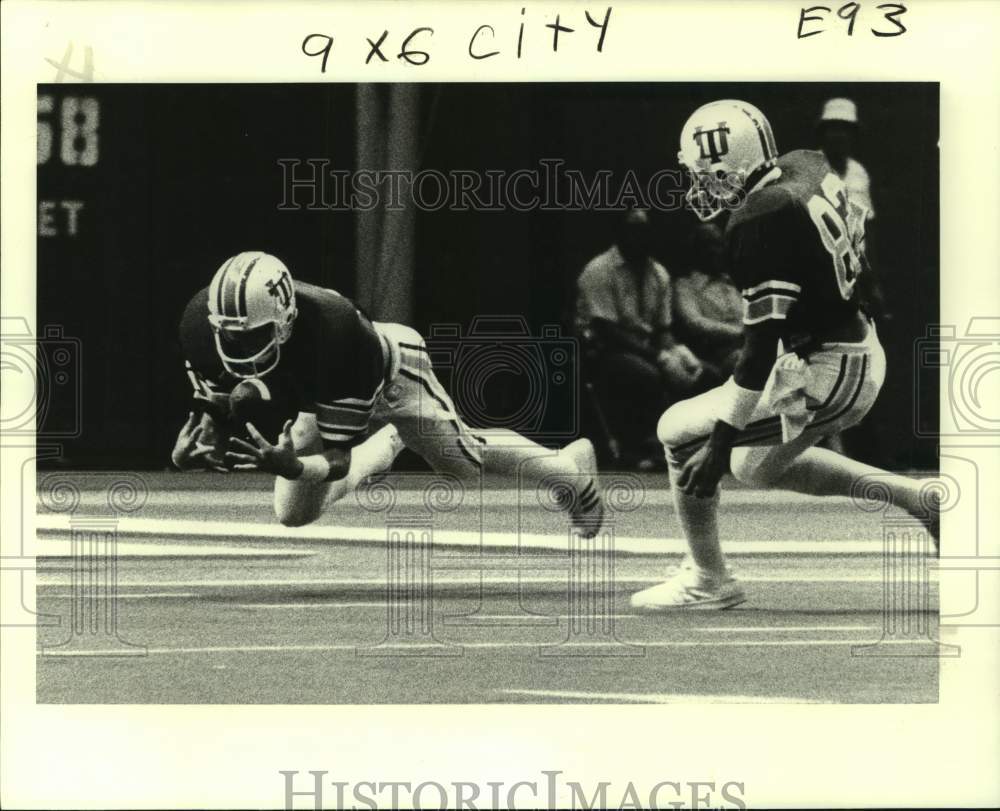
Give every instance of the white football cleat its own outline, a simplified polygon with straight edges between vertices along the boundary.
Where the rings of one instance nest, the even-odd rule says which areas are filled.
[[[569,510],[571,522],[584,538],[592,538],[598,533],[603,523],[605,512],[598,477],[596,456],[592,443],[585,437],[568,444],[563,450],[575,463],[581,477],[579,490]]]
[[[631,597],[630,603],[633,608],[645,611],[664,611],[678,609],[726,609],[744,602],[746,598],[744,590],[732,575],[728,573],[721,577],[710,574],[696,567],[688,559],[669,574],[671,575],[665,582],[638,592]]]

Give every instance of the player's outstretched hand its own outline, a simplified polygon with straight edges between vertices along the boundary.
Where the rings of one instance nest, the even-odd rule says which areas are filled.
[[[171,457],[173,463],[179,470],[189,470],[198,466],[221,472],[228,472],[224,465],[220,464],[217,457],[213,456],[215,445],[202,442],[204,431],[203,418],[192,411],[178,435]]]
[[[252,423],[246,423],[247,431],[256,444],[256,446],[240,438],[232,437],[230,442],[242,452],[228,451],[225,457],[234,464],[234,470],[260,470],[290,479],[298,478],[302,472],[303,466],[296,453],[291,434],[293,420],[287,420],[275,445],[268,442]]]

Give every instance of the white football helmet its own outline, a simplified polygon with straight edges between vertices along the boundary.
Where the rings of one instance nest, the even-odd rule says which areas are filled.
[[[255,251],[241,253],[225,261],[212,278],[208,295],[209,321],[214,332],[217,351],[226,370],[238,378],[262,377],[276,366],[280,357],[280,346],[288,340],[297,314],[294,283],[288,269],[278,258],[262,252]]]
[[[749,103],[736,100],[721,100],[701,106],[691,115],[682,129],[678,161],[691,174],[692,186],[685,197],[689,205],[701,221],[709,221],[726,209],[740,206],[746,194],[775,166],[778,155],[770,124],[761,111]]]

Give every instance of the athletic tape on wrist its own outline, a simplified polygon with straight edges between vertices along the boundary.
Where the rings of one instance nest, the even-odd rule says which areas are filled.
[[[325,481],[330,472],[330,466],[328,461],[320,454],[308,456],[300,459],[303,466],[302,472],[297,479],[301,481],[320,482]]]

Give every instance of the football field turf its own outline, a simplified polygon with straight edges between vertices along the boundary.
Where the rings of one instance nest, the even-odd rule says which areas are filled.
[[[391,511],[349,497],[308,528],[289,529],[274,523],[265,477],[141,473],[147,492],[142,508],[115,518],[117,587],[103,591],[111,574],[86,520],[107,518],[107,493],[117,474],[39,473],[40,494],[59,477],[76,482],[81,500],[71,515],[43,495],[39,508],[37,700],[44,703],[316,703],[686,702],[935,702],[938,694],[938,663],[924,642],[936,624],[937,591],[933,576],[925,589],[910,572],[905,588],[884,573],[883,534],[900,531],[901,513],[864,512],[847,499],[820,499],[732,488],[723,493],[719,527],[732,565],[747,590],[747,602],[730,610],[641,615],[629,608],[628,595],[657,581],[681,551],[680,533],[663,476],[644,476],[642,507],[613,513],[602,543],[570,548],[565,522],[534,500],[505,489],[466,495],[461,508],[427,512],[423,490],[406,477],[388,480],[398,485]],[[896,607],[887,620],[886,599]],[[386,541],[395,531],[403,542]]]

